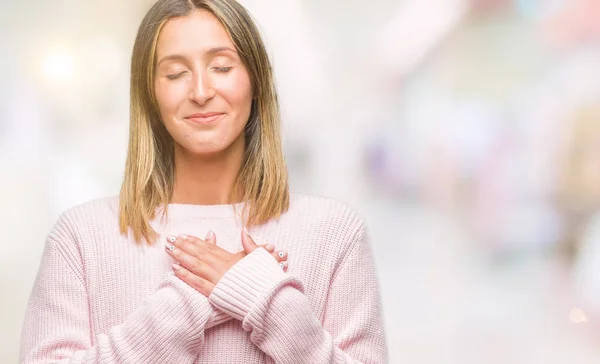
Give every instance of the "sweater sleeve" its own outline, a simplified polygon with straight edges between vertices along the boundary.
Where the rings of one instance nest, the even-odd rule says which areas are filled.
[[[278,363],[296,363],[300,361],[308,363],[387,363],[388,357],[382,315],[379,289],[370,246],[362,223],[347,253],[333,277],[328,291],[324,318],[322,323],[312,311],[308,298],[304,295],[302,283],[296,278],[281,271],[276,261],[263,249],[257,249],[232,267],[218,283],[210,296],[211,303],[221,310],[242,321],[244,330],[251,331],[251,341]]]
[[[193,363],[203,345],[205,325],[211,317],[216,317],[207,298],[171,273],[161,283],[156,291],[150,296],[120,324],[97,336],[92,341],[88,301],[81,260],[72,241],[57,240],[52,233],[47,240],[41,263],[28,305],[24,321],[20,357],[20,362],[28,364],[43,363]]]

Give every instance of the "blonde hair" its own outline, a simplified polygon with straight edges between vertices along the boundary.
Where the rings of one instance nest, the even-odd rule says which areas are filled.
[[[174,180],[174,142],[161,120],[154,92],[154,72],[157,44],[160,31],[168,19],[189,15],[195,8],[209,11],[219,19],[231,38],[250,76],[254,97],[249,118],[245,130],[246,143],[244,159],[236,179],[233,191],[243,191],[244,210],[242,214],[243,223],[248,226],[261,225],[287,211],[289,204],[288,176],[281,144],[279,107],[272,68],[260,34],[249,13],[236,0],[159,0],[148,12],[139,27],[132,54],[130,92],[130,134],[124,178],[120,193],[119,222],[121,234],[127,235],[129,228],[136,243],[140,244],[143,237],[150,246],[156,241],[158,235],[149,222],[156,217],[157,208],[163,207],[164,216],[173,192]]]

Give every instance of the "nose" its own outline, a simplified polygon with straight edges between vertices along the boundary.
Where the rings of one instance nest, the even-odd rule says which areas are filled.
[[[216,92],[209,77],[204,73],[197,73],[194,77],[190,93],[190,99],[191,99],[199,104],[205,104],[209,100],[213,98]]]

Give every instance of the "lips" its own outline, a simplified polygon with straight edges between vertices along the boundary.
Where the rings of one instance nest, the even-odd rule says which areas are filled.
[[[214,122],[220,118],[225,114],[223,113],[214,112],[211,112],[207,113],[198,113],[187,116],[185,119],[193,123],[198,124],[209,124]]]

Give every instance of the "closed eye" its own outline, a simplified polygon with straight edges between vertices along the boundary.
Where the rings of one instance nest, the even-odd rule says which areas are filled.
[[[221,73],[225,73],[229,72],[232,68],[233,67],[213,67],[214,70]]]
[[[181,72],[177,74],[175,74],[167,75],[166,77],[171,80],[172,80],[176,79],[180,77],[185,73],[187,72],[185,71]]]

